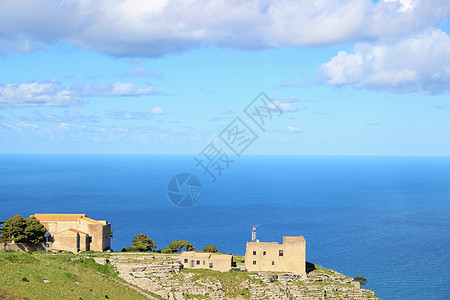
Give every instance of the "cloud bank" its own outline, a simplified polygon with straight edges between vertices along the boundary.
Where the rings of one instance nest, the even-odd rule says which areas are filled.
[[[259,49],[289,46],[320,46],[362,41],[393,41],[418,32],[438,26],[450,15],[450,2],[446,0],[425,1],[403,0],[383,0],[376,2],[368,0],[323,0],[319,1],[301,0],[254,0],[244,1],[198,0],[194,1],[172,0],[147,1],[143,0],[68,0],[62,1],[46,0],[38,1],[16,0],[2,0],[0,7],[0,54],[15,51],[27,53],[63,41],[80,48],[91,49],[115,56],[131,56],[154,57],[181,52],[206,45],[244,49]]]
[[[322,65],[320,69],[321,74],[326,78],[328,84],[335,85],[353,85],[358,88],[380,91],[431,93],[450,92],[450,38],[446,33],[439,30],[433,30],[391,44],[373,45],[365,43],[355,45],[353,52],[341,51],[327,63]]]
[[[8,84],[5,86],[0,86],[0,107],[13,107],[17,108],[22,107],[34,107],[43,106],[64,107],[79,106],[83,105],[86,97],[115,96],[113,97],[136,96],[151,95],[158,94],[160,91],[152,86],[138,87],[133,83],[123,83],[119,82],[112,84],[93,85],[91,86],[80,85],[66,86],[57,81],[46,81],[44,82],[39,82],[15,84]]]

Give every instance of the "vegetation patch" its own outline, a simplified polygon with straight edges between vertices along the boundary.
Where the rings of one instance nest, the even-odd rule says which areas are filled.
[[[240,296],[246,298],[250,298],[250,293],[246,287],[246,282],[250,279],[247,272],[221,272],[204,269],[185,269],[181,272],[196,274],[191,280],[196,281],[207,284],[209,282],[220,282],[223,288],[222,289],[225,293],[226,298],[234,298]]]
[[[57,254],[45,255],[45,253],[35,252],[31,254],[24,252],[0,252],[0,299],[108,299],[147,299],[143,295],[121,284],[112,278],[118,278],[113,268],[108,265],[98,265],[91,259],[82,259],[71,261],[69,260],[75,255],[67,254]]]

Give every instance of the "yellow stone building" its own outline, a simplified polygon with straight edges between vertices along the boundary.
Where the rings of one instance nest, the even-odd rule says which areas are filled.
[[[93,250],[94,251],[102,251],[110,249],[111,224],[104,220],[100,221],[89,218],[84,214],[37,214],[30,216],[35,218],[51,233],[52,250],[65,250],[73,252]]]
[[[306,276],[306,242],[303,236],[283,236],[283,245],[276,242],[247,242],[245,257],[245,267],[248,272],[287,272],[302,276]]]
[[[232,255],[221,254],[205,253],[190,251],[186,251],[181,253],[180,257],[180,261],[184,268],[191,269],[209,269],[217,271],[225,272],[229,271],[232,267],[233,257]]]

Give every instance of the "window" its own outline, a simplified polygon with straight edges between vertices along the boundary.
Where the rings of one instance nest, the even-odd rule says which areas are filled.
[[[253,261],[253,265],[256,265],[256,261]]]
[[[203,265],[205,265],[205,260],[203,260]]]
[[[188,263],[188,259],[184,259],[184,263]]]
[[[283,250],[279,250],[279,256],[283,256]]]
[[[266,251],[263,251],[263,255],[266,255]]]
[[[276,264],[274,263],[276,262],[272,261],[272,265]]]
[[[209,263],[209,268],[213,268],[213,263]]]
[[[197,260],[196,263],[198,265],[200,265],[200,260]]]
[[[256,255],[256,251],[253,251],[253,255]]]

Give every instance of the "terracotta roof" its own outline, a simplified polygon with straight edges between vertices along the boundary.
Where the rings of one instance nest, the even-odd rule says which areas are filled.
[[[105,225],[107,224],[107,222],[102,220],[103,221],[98,221],[87,217],[85,216],[80,219],[93,223]]]
[[[83,235],[89,235],[86,233],[72,228],[70,229],[55,233],[56,235],[58,234],[69,233],[78,234],[76,233]]]
[[[92,223],[105,225],[108,223],[105,221],[98,221],[87,217],[86,214],[41,214],[37,213],[34,215],[29,216],[31,217],[35,217],[37,220],[42,221],[70,221],[74,222],[79,220],[80,219]]]
[[[231,259],[232,257],[232,255],[222,254],[206,253],[190,251],[184,251],[186,252],[182,252],[180,256],[184,257],[201,258],[222,259]]]
[[[37,213],[34,215],[29,216],[31,217],[35,217],[37,220],[42,221],[76,221],[81,218],[86,217],[86,214],[43,214]]]
[[[201,258],[207,258],[212,254],[210,253],[203,253],[191,251],[186,251],[181,253],[181,256],[186,257],[186,256],[190,257]]]
[[[211,257],[211,259],[216,259],[214,260],[221,259],[228,260],[232,259],[232,255],[218,254],[212,254]]]
[[[283,241],[284,243],[289,242],[303,241],[305,240],[303,236],[283,236]]]

